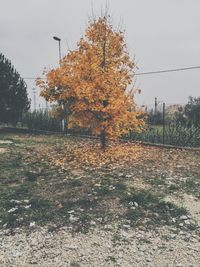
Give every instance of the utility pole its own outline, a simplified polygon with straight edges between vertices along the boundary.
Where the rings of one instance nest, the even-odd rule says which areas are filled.
[[[165,103],[163,103],[163,144],[165,144]]]
[[[155,111],[154,109],[155,116],[157,113],[157,108],[158,106],[157,97],[155,97]]]
[[[36,92],[35,88],[31,89],[33,90],[33,106],[35,112],[36,110]]]
[[[157,125],[158,119],[158,115],[157,117],[158,113],[158,104],[157,97],[155,97],[154,111],[154,120],[153,120],[155,125],[156,123]]]

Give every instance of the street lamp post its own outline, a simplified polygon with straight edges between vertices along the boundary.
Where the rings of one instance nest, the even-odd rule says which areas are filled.
[[[53,36],[53,39],[57,41],[58,41],[59,47],[59,63],[61,59],[61,39],[59,37],[55,36]],[[62,132],[65,132],[66,128],[65,130],[65,126],[66,124],[64,118],[62,121]],[[64,104],[61,104],[63,111],[64,109]]]
[[[61,39],[55,36],[53,36],[53,39],[57,41],[58,41],[59,47],[59,62],[61,59]]]

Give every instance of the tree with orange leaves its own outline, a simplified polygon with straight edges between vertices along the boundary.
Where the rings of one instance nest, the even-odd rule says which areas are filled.
[[[68,53],[61,61],[58,68],[45,73],[47,81],[38,80],[37,83],[41,89],[41,94],[45,99],[50,101],[61,100],[65,102],[68,111],[68,124],[74,122],[81,127],[87,127],[96,135],[100,136],[101,147],[105,149],[106,141],[109,137],[116,138],[127,133],[131,130],[140,130],[144,125],[144,120],[141,112],[137,107],[134,100],[134,90],[130,88],[133,81],[135,64],[130,58],[126,48],[123,32],[114,30],[108,16],[107,16],[91,22],[86,30],[84,38],[81,38],[77,45],[77,49]]]

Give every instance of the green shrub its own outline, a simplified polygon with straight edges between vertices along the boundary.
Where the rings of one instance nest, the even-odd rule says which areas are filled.
[[[200,127],[198,127],[193,125],[189,127],[182,124],[176,121],[172,122],[165,126],[165,130],[164,135],[165,136],[164,141],[165,144],[180,146],[199,147],[200,147]],[[155,143],[163,143],[163,130],[162,126],[157,127],[155,126],[151,126],[141,133],[136,133],[132,132],[130,135],[131,140],[132,140]]]
[[[61,121],[55,118],[51,117],[48,111],[36,111],[32,112],[29,112],[24,114],[22,120],[22,124],[32,130],[38,130],[51,131],[60,132],[61,130]]]

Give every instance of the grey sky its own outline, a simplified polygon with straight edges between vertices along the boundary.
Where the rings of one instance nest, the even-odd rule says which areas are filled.
[[[73,49],[76,43],[84,32],[91,11],[92,1],[95,14],[100,14],[102,9],[107,2],[115,25],[121,24],[126,31],[128,47],[131,55],[135,56],[140,72],[200,65],[200,0],[194,0],[92,0],[0,0],[0,50],[6,57],[10,59],[22,77],[35,77],[40,76],[44,67],[50,68],[55,67],[58,63],[58,43],[51,38],[55,35],[62,39],[62,54],[64,55],[68,48]],[[196,96],[200,96],[200,69],[181,72],[177,72],[168,74],[150,75],[137,77],[136,86],[142,89],[142,94],[136,98],[139,104],[152,104],[156,95],[159,100],[169,103],[182,103],[186,102],[189,95]],[[34,81],[27,81],[30,97],[32,97],[32,89],[34,85]]]

